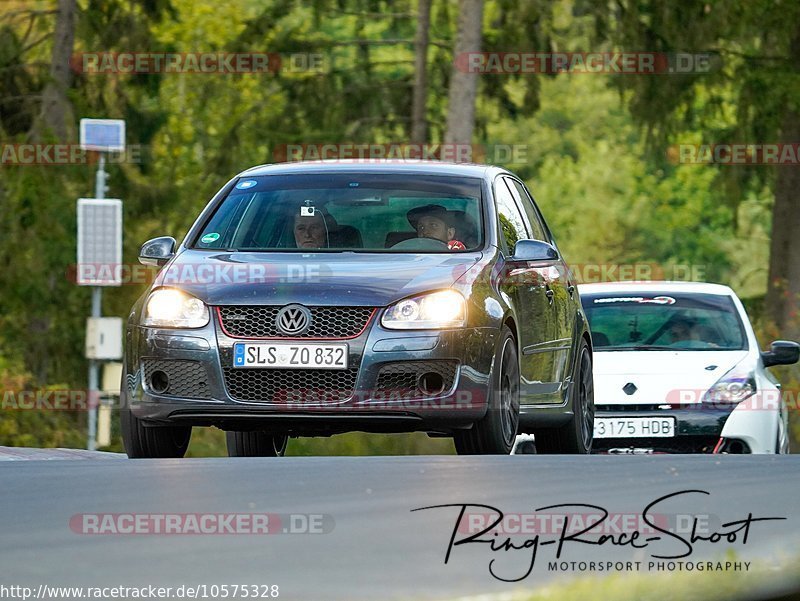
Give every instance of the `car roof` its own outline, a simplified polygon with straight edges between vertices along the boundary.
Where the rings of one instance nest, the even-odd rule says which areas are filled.
[[[633,281],[629,282],[615,282],[579,284],[579,294],[598,294],[610,293],[614,294],[625,293],[652,292],[666,292],[708,294],[735,296],[734,292],[730,287],[719,284],[699,282],[675,281]]]
[[[490,165],[439,161],[391,159],[343,159],[337,160],[302,161],[268,164],[253,167],[242,172],[238,176],[283,175],[310,173],[357,172],[402,173],[412,172],[418,174],[440,175],[485,178],[501,173],[510,173],[499,167]]]

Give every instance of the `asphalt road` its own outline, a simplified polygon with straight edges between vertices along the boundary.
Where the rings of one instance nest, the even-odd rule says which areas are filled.
[[[705,490],[711,494],[691,493],[664,501],[649,512],[657,524],[683,528],[687,519],[676,514],[710,515],[705,533],[734,530],[720,524],[752,517],[784,517],[789,519],[751,523],[746,545],[740,529],[735,544],[698,542],[685,561],[718,557],[732,546],[742,560],[770,561],[796,552],[800,539],[800,456],[600,456],[578,457],[538,456],[478,457],[423,456],[253,459],[130,460],[113,457],[104,460],[18,461],[0,462],[0,575],[2,582],[30,586],[41,584],[97,586],[233,584],[280,585],[280,599],[436,599],[540,586],[549,581],[588,575],[577,571],[549,571],[557,546],[543,543],[559,535],[543,533],[532,574],[517,583],[502,582],[489,575],[490,560],[498,576],[521,577],[530,563],[531,550],[491,552],[488,544],[471,543],[454,547],[448,565],[443,561],[459,510],[458,506],[412,512],[414,508],[440,504],[486,504],[507,513],[534,514],[534,509],[554,504],[583,503],[601,506],[620,519],[633,519],[658,497],[690,489]],[[283,533],[285,517],[277,534],[83,534],[85,514],[127,513],[143,514],[253,513],[323,515],[309,519],[325,533]],[[641,560],[645,570],[651,554],[681,554],[687,546],[668,534],[643,549],[565,541],[561,561]],[[295,529],[304,530],[303,518],[296,518]],[[519,545],[534,534],[513,538]],[[583,510],[570,507],[570,520]]]

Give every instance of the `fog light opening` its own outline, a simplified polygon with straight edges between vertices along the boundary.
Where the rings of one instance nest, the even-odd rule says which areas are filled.
[[[742,454],[746,453],[745,446],[741,441],[733,439],[734,440],[730,440],[725,451],[730,454]]]
[[[444,390],[445,385],[443,376],[441,374],[433,372],[426,372],[419,377],[417,385],[424,395],[429,396],[435,396],[441,394]]]
[[[722,454],[750,454],[751,452],[750,447],[743,441],[736,439],[725,439],[721,438],[714,449],[713,453]]]
[[[158,394],[164,394],[169,388],[169,378],[165,372],[160,370],[155,370],[150,377],[150,387],[152,391]]]

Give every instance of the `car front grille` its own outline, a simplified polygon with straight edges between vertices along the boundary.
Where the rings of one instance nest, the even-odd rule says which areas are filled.
[[[161,395],[187,398],[204,399],[211,398],[208,375],[204,366],[197,361],[144,359],[142,363],[145,387],[151,392]],[[168,383],[166,389],[153,385],[153,374],[157,372],[163,372],[166,376],[167,380],[159,379],[159,383]]]
[[[286,336],[277,329],[276,318],[282,306],[271,306],[226,306],[218,307],[218,314],[223,331],[230,337],[239,338],[285,338]],[[366,327],[375,310],[371,307],[341,307],[313,306],[309,308],[311,312],[311,324],[308,330],[297,338],[351,338],[359,335]]]
[[[343,370],[315,369],[240,369],[229,367],[222,368],[226,386],[231,397],[237,400],[270,403],[290,404],[301,403],[320,403],[342,401],[352,397],[358,374],[358,366]]]
[[[397,396],[401,398],[414,398],[422,396],[437,396],[450,391],[455,381],[458,365],[458,361],[448,360],[439,360],[437,361],[410,361],[400,362],[384,365],[379,371],[373,398],[383,398]],[[421,378],[427,374],[434,374],[440,378],[441,390],[432,392],[424,390],[421,384]]]

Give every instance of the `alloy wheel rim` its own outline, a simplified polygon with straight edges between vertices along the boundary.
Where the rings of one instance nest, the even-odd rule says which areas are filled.
[[[512,444],[516,436],[516,430],[514,404],[514,397],[516,393],[516,388],[508,372],[509,358],[509,344],[513,342],[509,338],[504,345],[501,357],[500,390],[500,401],[501,405],[500,409],[503,438],[507,444]]]

